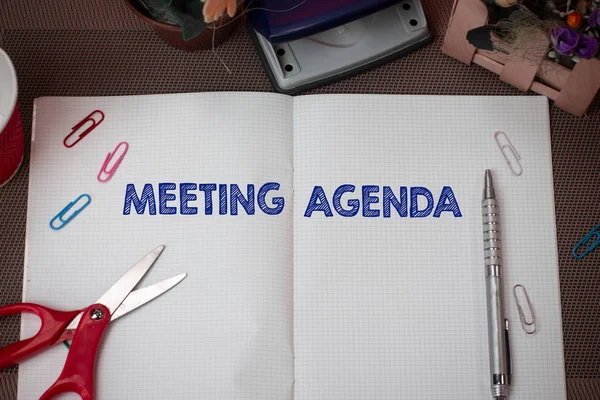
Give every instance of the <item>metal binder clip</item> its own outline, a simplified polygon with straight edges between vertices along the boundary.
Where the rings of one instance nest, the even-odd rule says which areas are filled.
[[[494,138],[508,165],[512,172],[516,176],[520,176],[523,172],[522,165],[518,162],[521,158],[515,147],[513,146],[505,132],[499,131],[494,133]]]
[[[75,201],[71,202],[60,211],[50,222],[50,227],[54,230],[58,230],[65,226],[69,222],[83,210],[91,201],[91,197],[87,194],[81,194]],[[65,219],[62,218],[69,212],[82,198],[86,199],[85,203],[74,211],[72,214]],[[58,226],[54,226],[54,223],[57,219],[61,224]]]
[[[533,307],[526,290],[524,286],[520,284],[518,284],[513,287],[513,293],[521,325],[524,331],[528,334],[532,334],[536,332],[535,321],[535,317]],[[532,318],[528,319],[525,314],[518,295],[517,294],[517,289],[520,288],[527,305],[527,311]]]
[[[71,148],[86,136],[101,123],[104,119],[104,113],[99,110],[94,110],[87,116],[74,126],[73,127],[71,133],[64,138],[63,143],[67,148]],[[68,144],[67,141],[72,135],[77,134],[80,129],[88,122],[91,122],[91,126],[87,127],[83,132],[78,134],[77,140],[72,143]],[[94,119],[94,114],[99,114],[99,120]]]
[[[598,225],[588,233],[572,250],[572,253],[575,258],[581,259],[596,248],[600,243],[600,225]],[[580,254],[577,253],[578,249],[583,246],[587,246],[587,248]],[[596,237],[593,241],[589,239],[593,238],[591,237]]]
[[[102,166],[97,176],[98,181],[104,183],[111,179],[121,162],[128,150],[129,146],[127,142],[120,142],[113,151],[108,153]],[[118,152],[122,145],[125,147],[122,153],[111,168],[107,169],[109,164],[113,158]],[[101,177],[105,173],[106,178]]]

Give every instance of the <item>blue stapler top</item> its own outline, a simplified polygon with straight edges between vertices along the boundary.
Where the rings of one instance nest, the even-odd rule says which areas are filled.
[[[391,6],[401,0],[304,0],[254,0],[248,12],[249,19],[253,28],[273,44],[287,42],[315,34],[353,21]]]

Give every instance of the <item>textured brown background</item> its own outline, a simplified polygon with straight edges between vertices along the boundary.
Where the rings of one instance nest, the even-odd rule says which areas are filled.
[[[29,144],[33,99],[40,96],[68,96],[117,95],[209,91],[272,91],[247,33],[240,27],[232,38],[213,52],[184,53],[170,48],[148,27],[134,17],[119,0],[0,0],[0,44],[11,57],[18,72],[22,118],[25,131],[26,151],[24,164],[14,179],[0,191],[0,305],[21,301],[27,200]],[[556,108],[551,108],[552,146],[566,370],[569,399],[600,399],[600,248],[582,260],[573,259],[570,251],[583,235],[600,222],[599,192],[600,170],[600,100],[596,99],[585,118],[576,118]],[[452,0],[422,0],[430,25],[436,33],[436,40],[429,46],[407,57],[353,78],[318,89],[311,93],[367,93],[457,95],[520,95],[519,91],[499,81],[497,76],[477,66],[467,66],[442,54],[440,49],[452,6]],[[17,368],[0,371],[0,400],[16,400]],[[18,318],[5,318],[0,321],[0,347],[18,339]],[[231,69],[231,75],[225,70],[222,61]]]

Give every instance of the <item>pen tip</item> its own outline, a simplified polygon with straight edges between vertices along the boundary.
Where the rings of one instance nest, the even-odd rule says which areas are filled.
[[[495,198],[495,196],[492,177],[491,175],[491,171],[489,169],[485,169],[485,177],[484,188],[483,199],[491,199]]]
[[[486,187],[493,186],[491,174],[491,170],[487,169],[485,171],[485,185]]]

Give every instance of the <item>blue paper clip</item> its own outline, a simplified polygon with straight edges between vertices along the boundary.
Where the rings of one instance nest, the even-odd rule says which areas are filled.
[[[600,225],[597,225],[594,229],[589,232],[577,245],[573,248],[572,253],[575,258],[581,259],[596,248],[600,243]],[[580,247],[585,245],[588,245],[587,249],[586,249],[580,254],[577,253],[577,251]],[[590,245],[588,243],[593,236],[595,239]]]
[[[91,201],[91,197],[87,194],[81,194],[75,201],[71,202],[65,207],[55,216],[53,218],[50,222],[50,227],[54,230],[58,230],[65,226],[69,222],[83,210]],[[81,198],[87,198],[86,202],[80,207],[73,212],[66,220],[62,218],[65,214],[71,210],[75,204],[79,202]],[[54,222],[57,220],[62,223],[57,227],[54,226]]]

